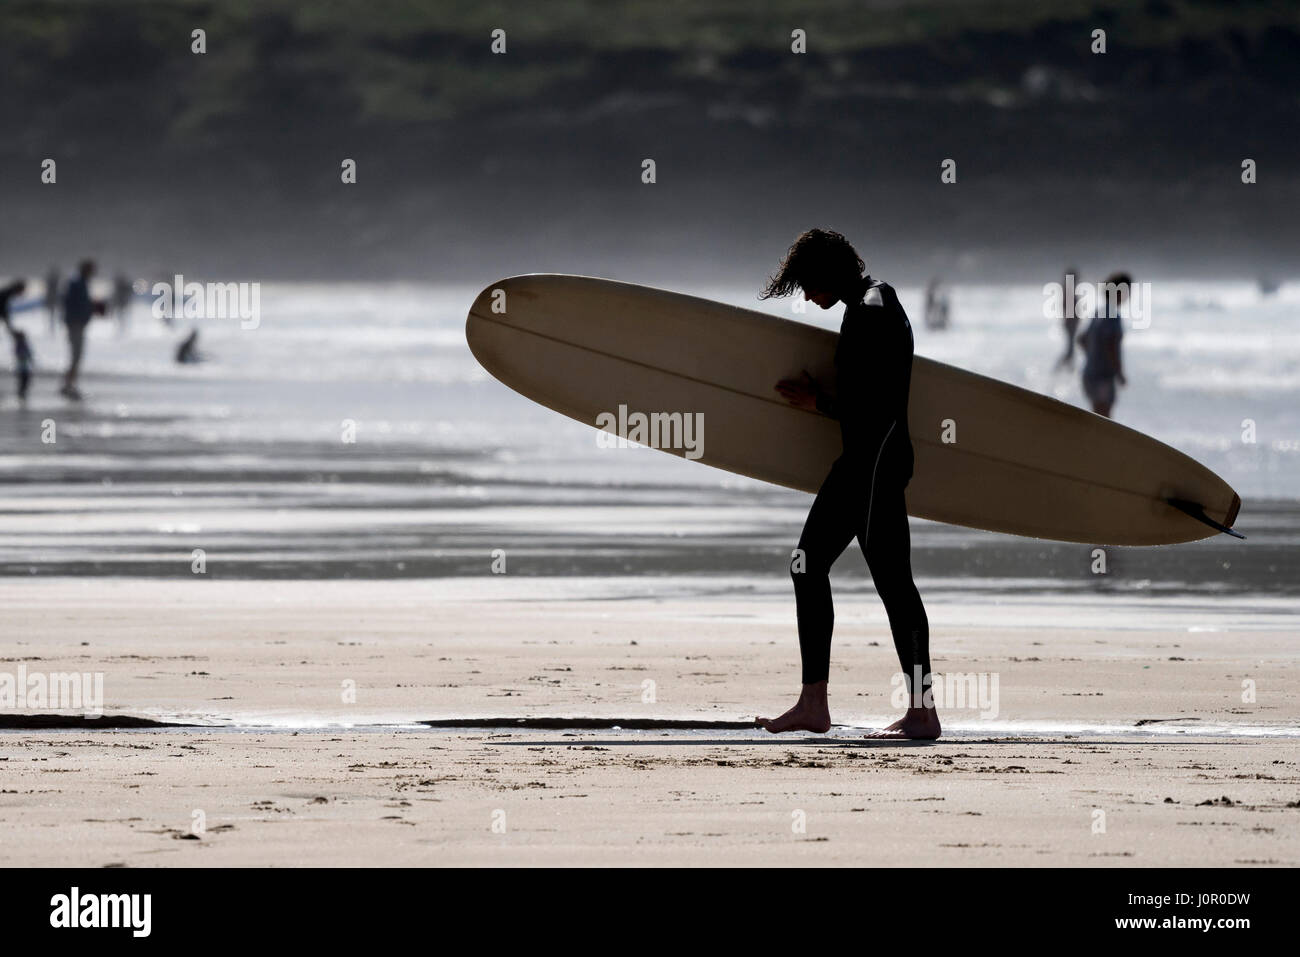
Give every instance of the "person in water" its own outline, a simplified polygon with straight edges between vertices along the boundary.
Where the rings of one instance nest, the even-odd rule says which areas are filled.
[[[1083,389],[1095,413],[1110,418],[1117,394],[1117,384],[1124,387],[1128,383],[1123,373],[1120,347],[1123,334],[1121,310],[1125,303],[1132,280],[1127,273],[1116,273],[1107,279],[1106,284],[1098,291],[1094,316],[1078,341],[1084,351],[1085,363],[1082,374]]]
[[[17,395],[19,402],[25,404],[33,370],[34,358],[28,338],[23,331],[11,328],[12,340],[14,354]]]
[[[944,330],[948,328],[950,316],[950,304],[948,295],[939,278],[934,276],[927,286],[925,294],[924,313],[926,328],[937,330]]]
[[[119,333],[124,335],[127,330],[134,291],[132,283],[123,273],[119,272],[114,276],[110,306],[119,324]]]
[[[31,375],[32,357],[30,346],[24,333],[14,328],[11,321],[10,312],[11,302],[24,292],[27,283],[23,280],[16,280],[0,288],[0,322],[11,335],[15,359],[15,370],[17,381],[19,402],[25,402],[26,394]]]
[[[86,329],[93,316],[106,313],[106,302],[93,300],[90,291],[90,283],[95,271],[95,263],[86,259],[80,265],[77,277],[68,282],[63,301],[63,316],[69,340],[69,365],[64,377],[61,394],[70,399],[79,400],[83,397],[78,389],[77,384],[84,347]]]
[[[1076,336],[1080,322],[1078,307],[1080,299],[1077,292],[1078,280],[1077,270],[1072,267],[1067,267],[1062,283],[1062,297],[1061,310],[1066,342],[1065,353],[1057,360],[1056,369],[1073,368]]]
[[[791,564],[796,601],[803,687],[796,705],[776,719],[758,718],[756,723],[773,733],[801,730],[825,733],[831,726],[827,694],[834,613],[829,576],[831,566],[856,537],[887,613],[894,642],[910,696],[910,705],[902,718],[871,738],[937,739],[942,729],[930,695],[929,622],[911,573],[909,526],[904,493],[913,471],[913,453],[908,426],[908,402],[914,345],[910,323],[892,287],[867,275],[863,261],[843,234],[814,228],[798,236],[761,298],[790,295],[796,290],[825,310],[842,301],[846,307],[834,358],[835,380],[832,388],[804,372],[801,378],[782,380],[775,388],[792,406],[839,420],[843,448],[812,504]]]
[[[14,280],[0,288],[0,323],[12,331],[10,314],[12,301],[21,296],[26,287],[26,280]]]
[[[193,330],[179,346],[175,355],[175,361],[179,364],[193,364],[203,361],[203,356],[198,350],[198,338],[199,334],[197,330]]]

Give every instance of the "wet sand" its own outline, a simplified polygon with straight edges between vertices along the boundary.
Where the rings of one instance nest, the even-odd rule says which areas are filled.
[[[1274,615],[1152,602],[1143,611],[1032,602],[944,603],[932,608],[936,668],[998,676],[997,716],[954,707],[943,712],[950,736],[932,745],[865,742],[859,729],[890,719],[888,679],[896,665],[884,621],[867,602],[842,602],[832,682],[832,734],[775,737],[742,728],[564,730],[566,717],[740,723],[787,706],[797,689],[797,654],[789,602],[728,597],[567,599],[559,582],[181,582],[40,579],[0,583],[0,671],[102,671],[106,714],[213,725],[191,730],[11,730],[0,733],[6,863],[89,865],[741,864],[1294,865],[1300,858],[1300,762],[1294,745],[1300,732],[1294,609],[1281,605]],[[542,729],[445,728],[449,718],[553,718]],[[1255,681],[1256,701],[1242,702],[1245,680]]]

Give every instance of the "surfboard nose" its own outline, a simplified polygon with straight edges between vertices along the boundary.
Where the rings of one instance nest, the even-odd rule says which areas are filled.
[[[564,277],[554,277],[549,274],[522,274],[500,279],[488,284],[474,298],[467,315],[467,339],[475,318],[503,323],[511,323],[509,306],[512,301],[532,302],[540,297],[547,279]]]
[[[511,280],[502,279],[485,286],[475,297],[468,311],[467,318],[467,323],[475,317],[488,318],[492,313],[492,305],[494,300],[499,301],[504,296],[508,295],[506,288]]]

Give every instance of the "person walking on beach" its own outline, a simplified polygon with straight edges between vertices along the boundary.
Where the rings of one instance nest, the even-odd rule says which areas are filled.
[[[95,314],[103,314],[106,310],[106,304],[91,297],[88,285],[96,270],[93,260],[85,260],[80,265],[78,275],[68,283],[63,302],[64,320],[67,330],[70,349],[69,364],[60,393],[70,399],[79,400],[83,397],[76,386],[83,352],[86,327]]]
[[[842,301],[846,306],[835,356],[835,381],[831,389],[804,372],[801,379],[782,380],[775,388],[793,407],[839,419],[843,452],[832,466],[811,507],[790,567],[795,589],[803,687],[796,705],[776,719],[758,718],[756,723],[772,733],[801,730],[825,733],[831,726],[827,692],[834,613],[829,576],[831,566],[856,537],[888,616],[893,639],[909,693],[909,707],[902,718],[871,738],[936,739],[942,730],[929,690],[931,683],[928,619],[911,573],[909,526],[904,493],[914,466],[907,416],[914,345],[910,323],[892,287],[867,275],[863,261],[843,234],[814,228],[798,236],[761,298],[790,295],[796,290],[825,310]]]
[[[1128,384],[1122,370],[1121,345],[1122,333],[1121,310],[1127,299],[1131,278],[1127,273],[1117,273],[1109,277],[1097,295],[1094,315],[1087,328],[1078,340],[1085,353],[1085,363],[1082,375],[1083,390],[1096,414],[1109,417],[1117,397],[1117,385],[1124,386]]]

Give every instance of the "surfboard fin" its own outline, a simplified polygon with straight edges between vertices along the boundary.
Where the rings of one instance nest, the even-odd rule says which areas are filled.
[[[1183,512],[1193,518],[1221,532],[1245,541],[1246,536],[1225,525],[1215,521],[1206,515],[1203,506],[1197,503],[1177,498],[1167,498],[1166,502],[1171,506]]]

